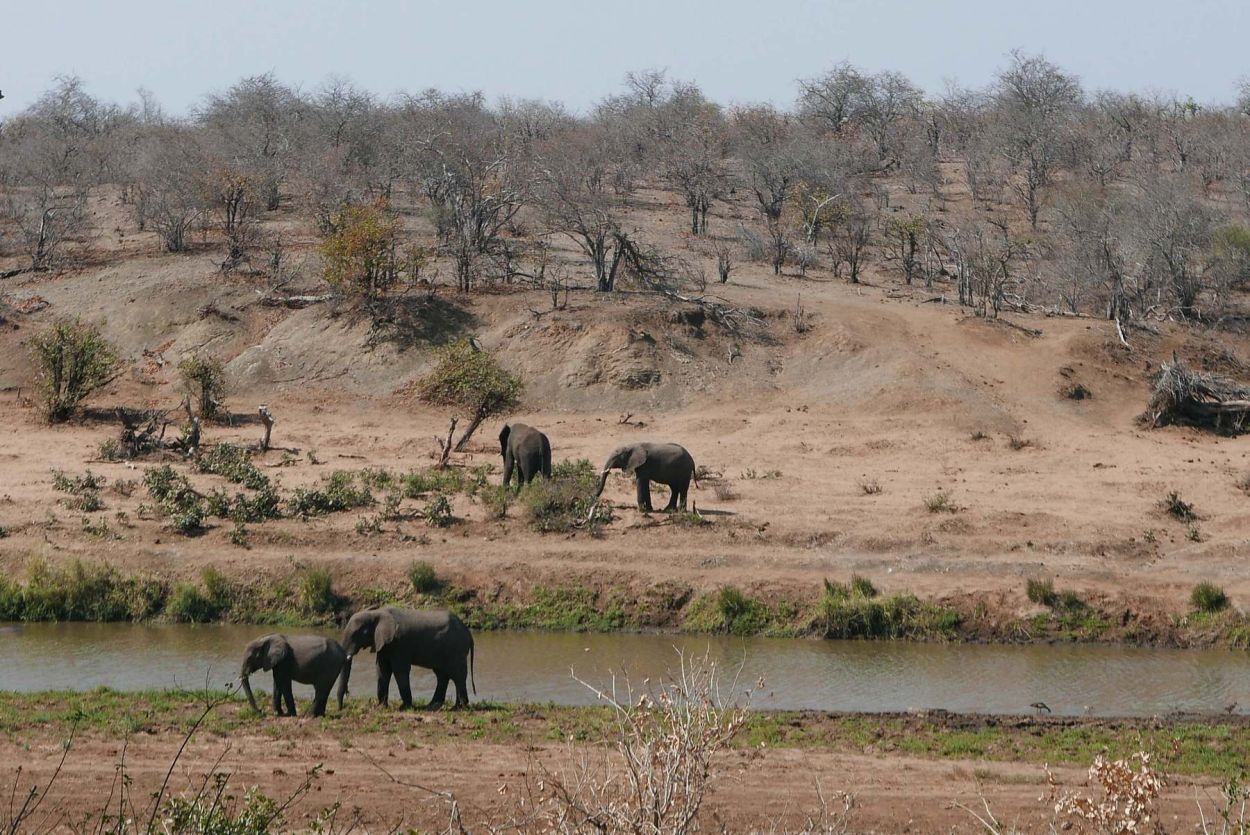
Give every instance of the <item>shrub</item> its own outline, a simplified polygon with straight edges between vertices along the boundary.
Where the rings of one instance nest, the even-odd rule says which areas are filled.
[[[249,548],[249,532],[242,521],[236,521],[228,535],[229,540],[234,546],[245,548]]]
[[[324,278],[332,287],[370,303],[380,298],[398,281],[401,265],[397,252],[400,229],[400,219],[391,212],[385,203],[380,202],[374,205],[348,205],[335,214],[330,223],[331,232],[317,247],[324,263]]]
[[[726,631],[734,635],[751,635],[759,633],[768,625],[768,608],[758,601],[749,597],[733,586],[725,586],[720,589],[717,596],[717,608]]]
[[[222,400],[226,391],[225,370],[221,360],[213,357],[192,356],[182,360],[178,367],[184,388],[189,396],[198,406],[198,414],[205,419],[211,419],[219,414]]]
[[[497,519],[506,519],[507,512],[513,498],[514,494],[510,487],[503,485],[495,485],[482,490],[478,494],[479,499],[492,518]]]
[[[1017,451],[1033,446],[1033,441],[1013,435],[1008,437],[1008,442],[1009,446],[1012,450]]]
[[[850,583],[850,587],[852,594],[867,598],[872,598],[878,596],[878,591],[871,581],[866,578],[859,575],[852,575]]]
[[[1164,499],[1162,503],[1165,512],[1177,519],[1184,522],[1191,522],[1196,520],[1197,518],[1193,505],[1183,500],[1178,491],[1171,491]]]
[[[453,508],[450,500],[447,496],[439,494],[433,497],[420,512],[420,516],[425,520],[426,524],[432,527],[443,528],[450,527],[454,521]]]
[[[203,623],[213,621],[220,614],[208,598],[195,586],[187,583],[178,583],[174,588],[166,604],[165,609],[170,618],[176,622]]]
[[[304,611],[314,614],[330,614],[336,610],[338,603],[338,598],[333,589],[333,579],[331,574],[328,570],[319,568],[310,568],[302,573],[300,580],[300,605]]]
[[[249,489],[260,490],[270,485],[270,479],[250,461],[250,453],[244,448],[228,444],[217,444],[202,452],[196,463],[199,472],[218,475],[233,483],[240,484]]]
[[[83,512],[94,512],[103,509],[104,505],[100,495],[100,490],[106,481],[104,477],[93,475],[89,469],[83,476],[68,476],[61,471],[53,470],[53,489],[69,494],[71,498],[66,500],[65,504],[68,508]]]
[[[588,460],[581,459],[574,461],[562,461],[555,465],[550,479],[535,479],[522,489],[519,496],[532,528],[541,532],[566,532],[583,523],[591,516],[591,508],[596,506],[597,472]],[[610,518],[607,508],[599,507],[588,522],[601,524]]]
[[[1211,613],[1222,610],[1229,605],[1229,600],[1224,590],[1220,587],[1208,582],[1203,582],[1198,584],[1192,589],[1190,597],[1190,606],[1197,611]]]
[[[168,464],[145,471],[144,483],[161,512],[167,517],[174,528],[185,536],[202,529],[204,521],[208,514],[207,503],[192,487],[185,477],[177,473]]]
[[[481,423],[488,418],[509,412],[518,405],[522,386],[520,378],[504,370],[490,354],[480,350],[470,340],[462,339],[440,350],[437,365],[418,385],[418,395],[423,401],[436,405],[447,406],[466,412],[471,420],[456,444],[456,449],[463,449],[469,439]]]
[[[958,511],[958,507],[953,503],[948,494],[944,491],[939,491],[931,495],[924,500],[925,508],[931,513],[954,513]]]
[[[811,624],[812,629],[823,637],[835,639],[873,638],[882,639],[921,638],[935,635],[950,636],[958,627],[960,620],[957,611],[921,601],[908,593],[882,598],[866,593],[871,586],[866,587],[853,578],[850,586],[825,580],[823,594]]]
[[[441,587],[441,583],[437,577],[434,567],[426,561],[416,561],[409,566],[408,576],[414,592],[418,594],[431,594],[437,591]]]
[[[1031,578],[1026,581],[1026,595],[1029,600],[1037,604],[1052,607],[1056,604],[1058,598],[1055,591],[1053,579],[1048,578]]]
[[[323,488],[297,488],[288,503],[292,514],[304,517],[314,516],[343,511],[372,504],[374,500],[371,492],[366,486],[356,487],[354,483],[354,474],[348,471],[334,471],[325,479]]]
[[[860,488],[865,495],[876,495],[882,493],[882,488],[878,481],[874,480],[868,480],[860,483]]]
[[[119,361],[117,351],[101,334],[97,327],[77,319],[61,319],[48,330],[31,339],[32,352],[40,373],[40,386],[44,404],[44,414],[49,423],[67,420],[87,396],[108,382]]]

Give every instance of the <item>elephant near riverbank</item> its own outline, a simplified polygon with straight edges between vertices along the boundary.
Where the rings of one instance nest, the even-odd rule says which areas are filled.
[[[377,699],[382,706],[388,703],[390,680],[393,675],[401,697],[401,709],[411,708],[410,668],[414,665],[432,670],[437,678],[436,688],[428,707],[437,708],[445,702],[448,681],[454,682],[456,687],[456,707],[469,705],[466,679],[472,676],[474,641],[470,630],[455,614],[445,610],[413,610],[381,605],[358,611],[350,619],[344,629],[342,640],[347,656],[343,679],[350,676],[351,658],[366,648],[374,651],[377,670]]]
[[[503,484],[507,487],[516,471],[518,488],[530,482],[540,474],[547,478],[551,478],[551,447],[547,437],[543,432],[524,424],[517,423],[504,426],[500,433],[499,438],[504,465]]]
[[[311,635],[288,636],[279,634],[270,634],[252,641],[246,648],[240,674],[241,685],[253,709],[260,711],[250,686],[249,676],[258,670],[272,671],[274,680],[273,693],[273,707],[276,715],[284,716],[283,701],[287,707],[286,715],[296,716],[296,709],[292,689],[292,682],[313,685],[315,694],[312,711],[312,716],[323,716],[330,693],[336,679],[340,681],[337,696],[338,705],[341,711],[347,690],[347,675],[340,676],[346,666],[347,655],[342,646],[334,639]]]
[[[694,460],[686,448],[674,443],[637,442],[618,447],[608,458],[603,466],[596,497],[603,492],[610,469],[620,469],[636,478],[638,509],[644,512],[653,512],[650,491],[652,481],[669,486],[672,495],[664,511],[686,510],[688,489],[692,479],[696,485]]]

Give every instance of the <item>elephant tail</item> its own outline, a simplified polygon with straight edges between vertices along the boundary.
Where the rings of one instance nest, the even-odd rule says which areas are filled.
[[[477,694],[475,681],[474,668],[475,646],[471,635],[470,637],[470,678],[472,685],[472,689],[475,697]]]
[[[337,694],[337,702],[341,710],[345,698],[348,693],[348,687],[351,674],[352,661],[350,656],[344,660],[339,679]]]

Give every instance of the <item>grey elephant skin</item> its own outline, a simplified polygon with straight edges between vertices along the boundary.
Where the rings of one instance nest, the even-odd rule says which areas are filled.
[[[687,506],[687,496],[690,483],[694,480],[695,464],[692,456],[685,448],[675,443],[638,442],[620,446],[608,457],[603,467],[596,495],[602,495],[609,473],[613,469],[619,469],[635,477],[637,489],[637,507],[644,512],[653,512],[650,491],[650,483],[655,482],[669,486],[672,495],[664,511],[685,510]]]
[[[340,681],[337,698],[340,711],[347,691],[347,676],[340,677],[347,664],[347,655],[342,646],[334,639],[310,635],[287,636],[280,634],[270,634],[252,641],[246,648],[240,674],[240,682],[253,709],[260,711],[249,683],[249,676],[259,670],[272,671],[274,680],[273,695],[274,714],[284,716],[283,705],[285,701],[287,715],[296,716],[296,708],[292,690],[292,682],[313,685],[315,692],[312,712],[313,716],[323,716],[330,693],[336,679]]]
[[[499,438],[504,465],[503,482],[505,486],[509,484],[515,471],[518,487],[529,483],[540,474],[547,478],[551,478],[551,448],[548,438],[543,432],[525,424],[517,423],[503,426]]]
[[[428,707],[437,708],[445,702],[448,681],[456,683],[456,707],[469,705],[466,680],[472,676],[474,641],[470,630],[455,614],[445,610],[418,610],[381,606],[357,611],[345,625],[342,642],[347,655],[344,678],[350,676],[352,657],[367,648],[374,651],[377,670],[377,699],[382,706],[388,703],[390,680],[394,676],[401,698],[401,708],[411,708],[410,669],[413,665],[433,670],[437,681],[436,688]]]

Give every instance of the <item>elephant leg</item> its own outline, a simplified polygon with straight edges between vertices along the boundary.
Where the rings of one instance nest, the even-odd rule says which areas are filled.
[[[456,693],[455,708],[467,707],[469,703],[467,684],[467,666],[463,662],[456,665],[451,673],[451,678],[455,685]]]
[[[445,671],[440,669],[434,671],[436,676],[436,687],[432,698],[427,707],[430,709],[435,709],[441,707],[445,702],[446,698],[446,694],[449,678]]]
[[[273,684],[273,692],[272,696],[273,708],[275,715],[280,716],[284,715],[282,703],[282,692],[279,677],[275,672]]]
[[[384,706],[388,705],[389,699],[390,680],[392,673],[392,667],[389,659],[380,654],[376,656],[377,676],[377,699],[379,703]]]
[[[312,710],[312,716],[317,717],[325,716],[326,707],[332,684],[318,684],[315,691],[315,695]]]
[[[411,664],[406,660],[394,662],[394,673],[398,690],[401,698],[401,709],[411,709],[413,706],[410,683],[410,674]]]
[[[507,487],[512,479],[514,467],[514,460],[510,451],[504,455],[504,462],[503,485]]]
[[[296,707],[293,695],[292,681],[289,676],[283,676],[280,686],[275,677],[275,689],[280,691],[283,698],[286,704],[288,715],[293,717],[297,715]]]
[[[671,494],[669,502],[665,509],[667,511],[681,510],[686,511],[686,501],[689,481],[685,482],[675,482],[670,485]]]
[[[637,505],[639,510],[649,513],[654,511],[651,501],[650,486],[649,480],[640,476],[636,476],[637,490]]]

